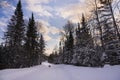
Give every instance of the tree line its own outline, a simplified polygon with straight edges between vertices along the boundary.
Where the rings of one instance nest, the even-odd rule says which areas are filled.
[[[41,62],[45,60],[46,58],[45,53],[44,55],[45,51],[45,42],[44,37],[41,33],[37,31],[37,28],[36,23],[34,18],[34,14],[32,13],[31,17],[29,19],[28,23],[26,24],[24,19],[22,18],[24,17],[22,9],[21,0],[19,0],[19,1],[14,12],[14,13],[11,18],[7,26],[7,30],[4,34],[4,38],[5,42],[0,45],[0,69],[5,68],[17,68],[28,67],[41,64]]]
[[[7,68],[17,68],[28,67],[41,64],[42,61],[48,60],[48,62],[58,64],[70,64],[80,66],[86,66],[97,67],[104,66],[104,64],[106,64],[115,65],[120,64],[120,28],[117,19],[115,19],[112,4],[113,2],[110,0],[97,0],[93,1],[94,7],[91,11],[91,15],[89,18],[85,18],[88,17],[84,14],[82,14],[81,19],[81,21],[76,24],[75,24],[70,21],[69,21],[64,25],[63,30],[61,33],[61,37],[62,37],[59,43],[59,49],[53,51],[51,55],[47,57],[47,56],[44,55],[45,51],[45,43],[44,36],[40,33],[37,30],[37,28],[33,12],[29,19],[27,25],[25,22],[22,9],[21,1],[19,0],[19,1],[16,7],[14,14],[12,15],[7,27],[7,31],[4,34],[4,43],[0,45],[0,69]]]
[[[113,1],[111,0],[95,0],[94,2],[93,0],[94,7],[91,11],[91,16],[88,18],[83,14],[82,13],[81,22],[78,22],[77,26],[71,22],[69,20],[63,28],[63,32],[62,37],[65,37],[63,38],[62,38],[59,44],[59,49],[55,50],[49,57],[48,61],[52,63],[59,64],[71,64],[79,66],[85,66],[98,67],[103,66],[106,64],[115,65],[120,64],[120,29],[118,21],[115,19],[112,5]]]

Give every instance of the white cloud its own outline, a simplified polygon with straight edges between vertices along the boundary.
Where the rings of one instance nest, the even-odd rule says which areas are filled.
[[[39,31],[45,34],[49,34],[50,33],[54,35],[54,34],[58,34],[61,30],[56,27],[50,25],[47,21],[39,20],[38,25],[38,30],[41,30]]]
[[[52,10],[52,8],[46,5],[43,4],[47,4],[51,1],[49,0],[26,0],[27,5],[27,9],[35,13],[39,16],[41,16],[52,17],[53,16],[50,11]]]
[[[49,23],[46,21],[41,20],[37,21],[37,23],[38,31],[43,34],[48,34],[49,32],[49,28],[48,30]]]
[[[3,17],[1,17],[0,20],[0,28],[2,31],[3,32],[7,31],[6,30],[8,19]]]
[[[7,24],[0,21],[0,28],[4,33],[5,29],[4,30],[5,27],[6,25]]]
[[[60,38],[59,40],[59,36],[55,37],[58,33],[59,34],[60,29],[57,28],[50,25],[47,21],[39,20],[38,21],[40,22],[37,22],[38,27],[38,31],[41,32],[42,32],[43,35],[47,45],[46,48],[45,54],[46,52],[47,54],[45,55],[48,55],[52,53],[54,46],[55,45],[59,42]],[[48,35],[50,34],[53,36]]]
[[[53,34],[57,34],[60,33],[60,29],[59,29],[55,27],[50,27],[49,29],[50,31],[49,32]]]
[[[45,3],[45,4],[49,3],[50,0],[25,0],[28,1],[26,2],[30,4],[34,4]]]
[[[70,4],[61,8],[57,8],[56,10],[57,12],[57,16],[60,16],[64,18],[64,19],[68,19],[72,21],[73,22],[78,23],[76,22],[80,21],[80,18],[82,14],[83,13],[88,16],[88,14],[90,14],[89,10],[90,12],[90,10],[86,4],[85,4],[83,0],[82,2],[73,4]]]
[[[49,41],[53,39],[47,34],[44,34],[45,41]]]
[[[15,8],[15,7],[7,1],[0,1],[0,6],[5,9],[7,8],[11,8],[13,11]]]
[[[47,21],[39,20],[39,22],[37,22],[38,30],[40,32],[43,34],[46,41],[50,41],[51,40],[55,38],[50,37],[49,34],[54,35],[59,34],[61,30],[56,27],[50,25]]]
[[[3,7],[7,7],[12,6],[6,1],[0,1],[0,6]]]
[[[1,1],[0,6],[1,4],[2,8],[1,13],[5,15],[6,17],[10,17],[10,16],[13,12],[15,10],[15,6],[14,6],[8,2],[6,1]]]
[[[6,26],[6,23],[0,22],[0,26]]]
[[[77,0],[82,3],[86,1],[84,0]]]
[[[56,46],[57,45],[58,45],[60,39],[59,38],[59,37],[55,39],[53,39],[48,43],[46,44],[48,44],[46,48],[46,52],[44,52],[48,54],[46,55],[50,55]]]
[[[47,55],[51,54],[53,50],[55,44],[56,46],[57,42],[58,44],[60,39],[59,37],[60,36],[58,36],[61,30],[56,27],[50,25],[47,21],[41,20],[37,20],[38,22],[37,21],[38,30],[40,33],[41,31],[43,35],[45,40],[47,43],[46,52],[44,52],[48,54]],[[52,35],[52,36],[51,37],[51,35]],[[57,35],[57,36],[56,37],[56,35]]]
[[[54,48],[53,47],[51,48],[47,48],[45,53],[48,53],[45,55],[49,56],[52,52]]]

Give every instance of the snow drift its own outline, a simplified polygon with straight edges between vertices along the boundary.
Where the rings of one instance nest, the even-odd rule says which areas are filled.
[[[19,69],[11,69],[1,70],[0,73],[0,80],[120,80],[120,65],[118,66],[111,66],[107,65],[103,68],[95,68],[83,67],[79,67],[68,65],[55,65],[45,62],[43,63],[42,64],[42,65],[37,66],[29,68]]]

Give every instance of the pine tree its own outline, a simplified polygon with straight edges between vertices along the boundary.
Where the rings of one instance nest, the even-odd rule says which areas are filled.
[[[63,47],[63,62],[66,64],[70,64],[72,60],[73,53],[74,43],[74,39],[73,35],[74,31],[74,27],[73,22],[72,24],[69,20],[68,22],[64,27],[65,35],[65,39]]]
[[[41,54],[44,54],[45,50],[45,42],[43,36],[44,35],[41,35],[40,40],[40,44]]]
[[[38,43],[39,44],[38,48],[39,46],[38,51],[38,64],[42,64],[40,63],[45,60],[45,53],[44,55],[45,51],[45,42],[42,34],[41,33],[40,40]]]
[[[78,27],[76,29],[76,46],[79,46],[80,45],[80,41],[81,37],[80,39],[81,35],[80,23],[78,23]]]
[[[109,49],[108,51],[108,47],[111,45],[114,45],[115,46],[117,42],[119,45],[119,35],[120,35],[117,27],[115,17],[114,19],[114,14],[112,9],[112,5],[113,1],[111,0],[95,0],[95,8],[93,9],[96,9],[91,12],[93,12],[92,17],[93,15],[92,19],[88,20],[90,21],[90,25],[93,25],[90,27],[94,27],[95,34],[94,39],[96,39],[96,44],[97,42],[96,47],[96,51],[98,54],[96,55],[99,55],[99,59],[101,56],[101,59],[104,54],[108,55],[107,56],[107,57],[111,55],[108,54],[113,53],[113,52],[114,51]],[[97,46],[101,46],[101,48],[99,47],[100,50],[98,50]],[[99,37],[100,39],[100,40],[98,39]],[[115,54],[117,53],[115,52],[114,52]],[[110,58],[109,60],[111,60]],[[107,59],[106,61],[108,61]]]
[[[82,14],[82,18],[81,22],[82,20],[81,25],[82,25],[81,28],[81,46],[83,47],[87,47],[85,46],[89,47],[93,47],[94,46],[93,43],[92,37],[90,33],[90,31],[87,25],[87,22],[85,20],[84,14]]]
[[[24,24],[23,15],[21,1],[19,0],[19,1],[15,10],[14,14],[10,20],[10,21],[8,25],[7,32],[6,31],[5,36],[6,44],[5,42],[6,47],[8,50],[8,51],[7,55],[9,56],[9,60],[7,60],[11,62],[9,63],[11,67],[22,67],[23,65],[23,61],[24,63],[23,58],[24,54],[23,53],[23,47],[22,47],[24,39],[25,34],[23,33],[25,33],[25,29]]]
[[[117,40],[118,36],[117,38],[116,30],[115,26],[116,28],[116,22],[114,21],[114,17],[112,13],[114,12],[112,11],[111,10],[111,6],[110,6],[112,2],[112,1],[109,0],[105,1],[101,0],[101,4],[103,4],[103,6],[98,9],[99,13],[100,18],[99,16],[101,26],[103,26],[103,35],[102,33],[103,41],[104,45],[105,45],[109,42],[116,40]],[[108,34],[110,35],[107,35]]]
[[[53,53],[49,55],[48,60],[49,63],[54,63],[54,52],[51,52]]]
[[[73,52],[74,44],[74,40],[72,32],[70,30],[69,35],[67,48],[68,52],[69,50],[68,57],[68,63],[71,63],[73,56]]]
[[[6,67],[5,59],[6,57],[5,56],[4,49],[3,45],[0,45],[0,70],[3,69],[7,68]]]
[[[27,31],[26,36],[26,41],[25,45],[26,49],[28,55],[29,63],[30,66],[38,64],[37,63],[38,58],[37,49],[37,45],[38,47],[37,40],[38,36],[37,31],[37,29],[35,25],[35,22],[34,17],[32,12],[32,15],[30,19],[29,20]]]
[[[13,16],[12,17],[10,22],[8,26],[8,32],[7,30],[5,37],[6,35],[6,40],[9,40],[7,41],[8,45],[9,46],[18,46],[22,45],[22,41],[24,40],[24,36],[25,34],[24,33],[25,29],[24,24],[23,15],[21,1],[19,0],[18,4],[17,5],[16,9]]]
[[[59,52],[58,63],[63,63],[63,56],[64,58],[63,54],[62,41],[60,41],[59,44]]]
[[[63,52],[63,62],[65,65],[68,61],[68,56],[67,51],[68,53],[67,48],[67,40],[64,41]]]
[[[116,21],[114,17],[114,14],[112,8],[112,2],[114,1],[110,0],[105,0],[107,1],[100,0],[100,1],[102,5],[99,9],[98,11],[100,12],[99,16],[100,20],[100,22],[103,28],[102,27],[103,31],[103,34],[102,34],[104,46],[105,48],[105,52],[107,56],[108,60],[106,60],[110,62],[111,65],[115,60],[115,58],[117,62],[118,60],[117,61],[118,57],[119,56],[115,56],[119,54],[117,48],[116,50],[116,46],[115,48],[114,46],[118,45],[119,45],[120,41],[120,34],[117,26]],[[114,50],[111,48],[108,47],[112,47],[114,48]],[[113,46],[112,46],[110,45],[115,45]]]
[[[113,0],[109,0],[103,1],[105,0],[100,0],[101,4],[105,5],[103,6],[106,7],[107,11],[108,9],[111,14],[110,15],[112,19],[113,23],[114,30],[116,34],[116,38],[120,41],[120,33],[118,29],[118,27],[116,23],[115,16],[114,18],[114,13],[112,8],[112,4]],[[107,7],[108,7],[108,8],[107,9]],[[108,18],[107,17],[107,19],[108,19]]]
[[[95,55],[94,54],[93,46],[94,48],[93,40],[88,27],[87,24],[87,23],[83,14],[82,15],[81,24],[81,28],[79,23],[78,22],[78,26],[76,30],[76,43],[75,47],[74,52],[72,63],[76,65],[92,66],[90,65],[92,65],[90,61],[91,59],[91,55]]]
[[[70,64],[72,60],[73,56],[73,52],[74,44],[74,40],[72,32],[70,31],[68,36],[65,42],[64,51],[63,53],[64,57],[64,63]]]

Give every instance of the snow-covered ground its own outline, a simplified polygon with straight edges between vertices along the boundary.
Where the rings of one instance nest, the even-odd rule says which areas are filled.
[[[103,68],[95,68],[83,67],[79,67],[68,65],[53,65],[46,62],[42,63],[42,65],[37,66],[29,68],[19,69],[11,69],[1,70],[0,73],[0,80],[120,80],[120,65],[118,66],[111,66],[107,65]]]

